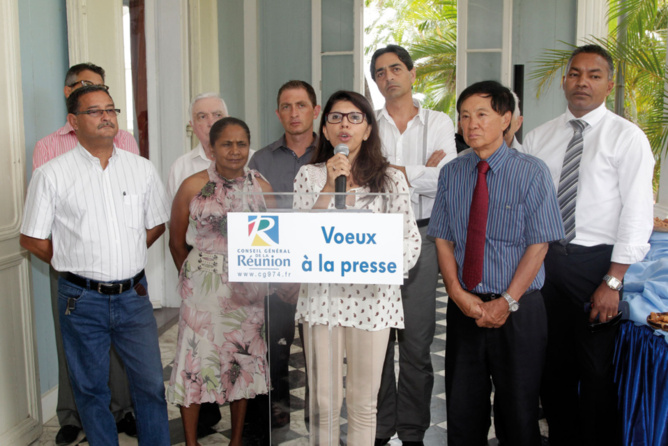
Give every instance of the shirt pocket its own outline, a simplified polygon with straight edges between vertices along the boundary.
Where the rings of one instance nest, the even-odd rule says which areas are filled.
[[[141,196],[137,194],[126,194],[123,198],[124,209],[126,225],[129,227],[136,229],[144,229],[143,220],[143,213],[141,203]]]
[[[489,203],[487,230],[487,234],[490,239],[499,241],[517,243],[521,241],[524,233],[524,212],[523,205],[518,203]]]

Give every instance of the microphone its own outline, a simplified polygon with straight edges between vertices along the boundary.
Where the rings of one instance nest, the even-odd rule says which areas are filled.
[[[346,193],[346,182],[347,180],[345,175],[341,175],[335,179],[335,193]],[[335,197],[335,209],[345,209],[345,195],[341,195],[337,194]],[[334,149],[334,155],[342,152],[347,158],[349,154],[349,147],[345,144],[338,144]]]

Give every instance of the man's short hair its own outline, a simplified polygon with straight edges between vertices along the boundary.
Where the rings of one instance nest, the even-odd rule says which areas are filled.
[[[191,121],[193,118],[192,114],[195,103],[202,99],[211,98],[216,98],[220,100],[222,107],[223,111],[226,116],[229,115],[227,107],[225,101],[221,98],[219,94],[214,92],[206,92],[197,95],[193,98],[189,106],[189,114]]]
[[[103,68],[99,66],[95,65],[91,63],[82,63],[71,66],[67,72],[65,80],[65,86],[70,86],[76,82],[77,77],[79,73],[86,70],[91,71],[99,75],[100,75],[104,84],[105,78],[105,72]]]
[[[109,97],[113,100],[110,95],[106,86],[102,85],[93,85],[79,88],[74,90],[66,100],[68,114],[74,114],[79,110],[80,98],[87,94],[99,91],[106,93]]]
[[[281,95],[285,90],[296,89],[305,89],[314,109],[317,105],[317,97],[315,92],[312,86],[308,83],[304,81],[300,80],[290,80],[281,86],[278,92],[277,97],[277,108],[281,107],[280,106],[280,99]]]
[[[459,115],[462,103],[471,96],[478,95],[490,98],[491,106],[494,111],[503,116],[508,112],[514,113],[516,103],[513,94],[510,89],[495,81],[481,81],[473,84],[466,88],[460,95],[457,101],[456,108]],[[508,126],[504,131],[504,135],[510,126],[510,121]]]
[[[566,68],[566,73],[568,73],[573,59],[579,54],[583,53],[596,54],[600,56],[605,59],[608,64],[609,72],[608,76],[608,80],[612,80],[614,76],[614,63],[612,58],[608,51],[599,45],[593,44],[589,44],[578,47],[574,50],[571,55],[568,61]]]
[[[406,49],[398,45],[391,44],[383,48],[377,49],[374,53],[371,60],[370,67],[371,75],[374,82],[376,78],[375,74],[375,66],[377,58],[384,54],[388,53],[392,53],[396,54],[399,59],[406,67],[409,71],[413,69],[414,65],[413,61],[410,55]]]

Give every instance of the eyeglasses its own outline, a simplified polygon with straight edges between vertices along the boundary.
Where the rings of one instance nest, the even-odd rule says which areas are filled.
[[[326,114],[326,119],[328,123],[333,124],[341,123],[345,115],[349,123],[354,124],[361,124],[365,118],[365,114],[361,112],[351,112],[347,113],[334,112]]]
[[[121,109],[94,109],[96,110],[91,110],[76,112],[73,114],[77,115],[86,114],[94,118],[97,118],[102,117],[105,112],[110,116],[114,116],[115,117],[116,115],[121,113]]]
[[[71,88],[80,87],[84,87],[96,85],[103,87],[107,90],[109,90],[109,87],[105,85],[101,84],[95,84],[91,81],[87,80],[80,80],[69,85],[67,86]]]

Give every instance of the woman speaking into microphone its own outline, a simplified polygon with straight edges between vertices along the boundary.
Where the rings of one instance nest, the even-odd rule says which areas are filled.
[[[339,445],[339,418],[343,397],[343,358],[347,358],[346,395],[348,419],[347,445],[373,446],[376,432],[376,404],[385,354],[391,328],[404,328],[400,285],[336,284],[302,284],[295,318],[305,324],[304,337],[311,387],[314,397],[317,424],[315,428],[316,445]],[[403,214],[404,273],[414,266],[420,253],[421,239],[410,205],[408,184],[403,174],[390,166],[381,151],[381,143],[373,109],[364,97],[352,91],[338,91],[331,96],[325,106],[320,126],[318,143],[311,164],[302,167],[295,178],[294,209],[331,209],[344,208]],[[345,178],[345,200],[337,206],[333,197],[336,187],[336,179]],[[348,146],[348,156],[342,146]]]

